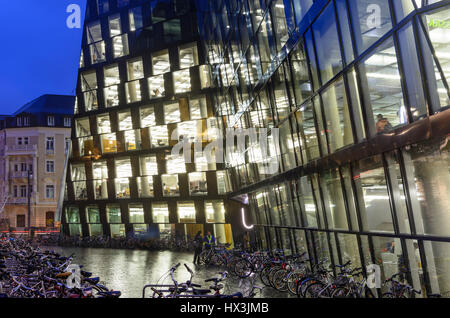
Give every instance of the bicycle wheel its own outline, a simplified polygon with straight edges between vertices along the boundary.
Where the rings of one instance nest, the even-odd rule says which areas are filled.
[[[281,269],[281,267],[280,266],[276,266],[274,267],[269,271],[268,276],[269,283],[272,288],[275,288],[273,280],[275,273]]]
[[[304,298],[330,298],[329,291],[324,284],[320,282],[310,284],[305,291]]]
[[[200,253],[198,261],[200,265],[209,265],[210,261],[209,256],[209,251],[205,250]]]
[[[273,285],[275,289],[281,292],[284,292],[288,290],[287,278],[288,272],[288,271],[284,269],[280,269],[274,274],[273,279]]]
[[[337,287],[331,294],[331,298],[354,298],[354,296],[352,296],[349,289],[345,287]]]
[[[213,254],[215,255],[212,255],[210,260],[210,264],[217,266],[224,266],[225,264],[225,259],[221,256],[217,254]]]
[[[270,265],[266,266],[261,270],[260,275],[261,280],[265,286],[271,286],[270,283],[268,276],[269,272],[271,269]]]
[[[288,274],[287,280],[288,290],[292,295],[296,295],[297,293],[297,286],[299,282],[303,279],[304,275],[302,272],[298,271],[299,272],[295,271]]]
[[[235,274],[240,278],[246,278],[250,276],[253,271],[252,266],[252,265],[248,260],[244,259],[241,259],[235,263],[234,270]]]

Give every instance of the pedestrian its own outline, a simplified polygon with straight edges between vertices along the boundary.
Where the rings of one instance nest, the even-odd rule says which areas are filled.
[[[194,239],[195,248],[194,255],[194,265],[196,264],[200,265],[200,261],[199,257],[202,251],[203,247],[203,240],[202,238],[201,231],[198,231]]]
[[[213,247],[215,244],[215,239],[214,234],[213,236],[209,230],[204,238],[204,242],[205,248],[209,249]]]

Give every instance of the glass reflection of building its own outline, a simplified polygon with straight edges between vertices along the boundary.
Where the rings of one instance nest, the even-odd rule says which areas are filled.
[[[305,252],[313,259],[327,258],[331,264],[342,264],[351,259],[354,267],[376,264],[381,266],[383,279],[408,268],[407,280],[417,289],[450,297],[450,174],[449,170],[450,94],[450,5],[448,1],[428,0],[316,0],[197,0],[200,29],[212,71],[212,81],[217,88],[214,100],[214,113],[222,118],[219,127],[269,128],[267,153],[263,153],[258,144],[247,144],[245,155],[232,153],[227,155],[232,191],[228,197],[248,196],[255,237],[260,248],[283,248],[286,253]],[[279,164],[278,173],[268,174],[266,168],[272,161]],[[277,140],[274,128],[278,128],[280,136]]]
[[[203,153],[192,154],[192,163],[185,162],[184,157],[171,156],[171,149],[180,140],[198,141],[204,145],[218,137],[209,133],[207,129],[217,127],[217,121],[212,112],[210,71],[199,38],[195,7],[190,0],[154,0],[150,1],[128,0],[88,0],[84,29],[75,114],[75,123],[72,136],[72,150],[67,177],[66,198],[62,220],[64,234],[72,236],[91,236],[164,238],[175,235],[192,237],[200,230],[213,232],[219,242],[233,242],[231,227],[234,218],[228,211],[241,208],[239,203],[223,200],[230,190],[228,174],[223,164],[207,163]]]

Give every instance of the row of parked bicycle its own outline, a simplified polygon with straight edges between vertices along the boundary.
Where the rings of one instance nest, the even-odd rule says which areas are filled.
[[[257,275],[264,286],[268,288],[272,288],[280,292],[287,292],[301,298],[376,298],[380,296],[384,298],[411,298],[422,297],[422,291],[416,290],[406,282],[407,272],[398,273],[384,280],[379,290],[383,291],[379,295],[376,288],[370,288],[363,268],[352,268],[351,260],[342,265],[331,266],[327,259],[316,261],[307,257],[306,253],[286,256],[282,250],[249,252],[238,249],[230,250],[223,246],[217,246],[210,249],[205,249],[200,256],[200,264],[216,266],[227,269],[241,279]],[[441,298],[439,294],[427,294],[427,298]]]
[[[51,251],[43,251],[39,248],[33,247],[28,241],[18,238],[12,238],[2,237],[0,240],[0,298],[117,298],[121,296],[121,292],[110,290],[100,282],[99,277],[92,277],[92,273],[87,272],[82,270],[82,266],[75,266],[71,267],[73,259],[73,255],[66,257]]]
[[[191,252],[194,250],[195,246],[192,240],[187,240],[183,238],[178,238],[172,237],[157,239],[141,239],[130,237],[113,238],[100,236],[96,237],[64,237],[58,238],[57,244],[61,246],[70,247],[97,248],[128,249],[138,249],[154,251],[168,250],[175,251]]]

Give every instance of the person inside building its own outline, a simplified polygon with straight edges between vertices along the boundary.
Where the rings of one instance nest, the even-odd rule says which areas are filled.
[[[393,128],[391,124],[388,120],[388,119],[383,116],[382,114],[378,114],[377,116],[377,120],[376,127],[377,133],[381,133],[390,131]]]
[[[214,234],[213,236],[209,230],[204,238],[204,242],[205,248],[211,249],[215,244],[215,239]]]
[[[198,231],[194,239],[194,245],[195,249],[194,254],[194,259],[193,263],[199,265],[200,265],[199,258],[203,248],[203,241],[201,233],[201,231]]]

